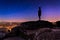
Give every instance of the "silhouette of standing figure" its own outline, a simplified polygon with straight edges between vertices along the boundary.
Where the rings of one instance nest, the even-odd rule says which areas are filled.
[[[41,8],[39,6],[38,13],[39,21],[41,18]]]

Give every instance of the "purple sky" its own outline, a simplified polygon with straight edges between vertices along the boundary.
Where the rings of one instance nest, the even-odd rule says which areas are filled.
[[[15,22],[20,22],[29,21],[38,20],[38,16],[37,15],[38,11],[38,7],[41,6],[42,14],[41,19],[44,20],[51,21],[52,22],[59,21],[60,19],[60,0],[0,0],[0,21],[4,21]]]

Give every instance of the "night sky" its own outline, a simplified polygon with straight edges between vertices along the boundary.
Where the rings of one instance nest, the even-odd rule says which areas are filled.
[[[0,21],[3,22],[3,21],[6,22],[22,22],[27,21],[31,21],[35,20],[33,21],[38,20],[38,14],[37,16],[38,12],[38,8],[40,5],[42,12],[41,20],[45,20],[53,22],[58,21],[60,20],[60,0],[0,0]]]

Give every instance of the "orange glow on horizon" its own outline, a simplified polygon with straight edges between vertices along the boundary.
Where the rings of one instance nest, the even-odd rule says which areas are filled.
[[[33,20],[30,20],[26,19],[28,20],[24,19],[11,19],[9,20],[0,20],[0,22],[24,22],[29,21],[33,21]],[[60,18],[59,17],[55,18],[51,18],[53,17],[49,18],[51,17],[47,18],[43,18],[40,20],[45,20],[51,22],[55,22],[60,20]],[[33,19],[35,20],[34,21],[37,21],[37,19]]]
[[[19,20],[21,19],[11,19],[9,20],[0,20],[0,22],[25,22],[27,20],[23,19]]]
[[[42,20],[47,20],[45,21],[53,22],[60,21],[60,17],[49,17],[45,18],[42,18]]]

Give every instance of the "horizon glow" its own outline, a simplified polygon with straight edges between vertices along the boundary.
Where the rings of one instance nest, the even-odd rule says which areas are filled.
[[[21,22],[30,21],[34,21],[38,20],[38,15],[37,17],[38,12],[38,8],[40,5],[42,12],[41,20],[44,20],[52,22],[60,21],[60,0],[0,0],[0,22]]]

